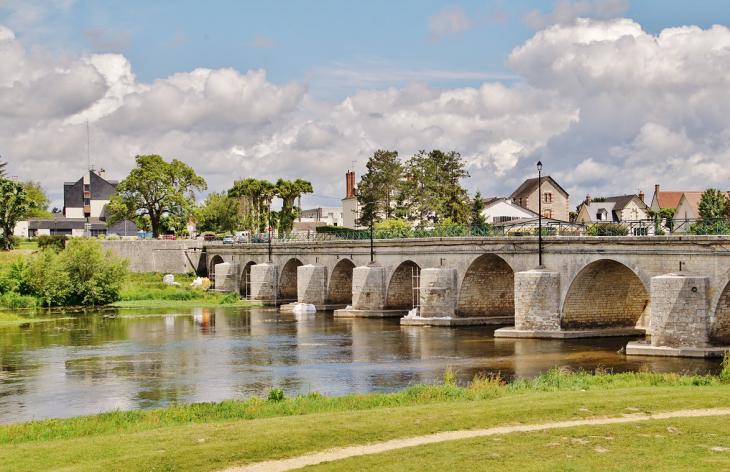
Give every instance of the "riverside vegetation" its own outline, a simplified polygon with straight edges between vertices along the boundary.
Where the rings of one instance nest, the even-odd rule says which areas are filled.
[[[627,413],[645,413],[702,408],[730,407],[730,362],[726,356],[718,376],[643,372],[613,374],[602,369],[591,372],[555,368],[535,378],[506,383],[498,376],[477,376],[465,386],[454,382],[454,372],[447,370],[441,385],[414,385],[391,394],[353,394],[332,398],[315,392],[286,399],[282,390],[273,389],[266,398],[171,406],[159,410],[115,412],[74,418],[37,421],[0,427],[0,460],[10,468],[43,470],[58,467],[61,463],[85,470],[151,470],[215,470],[227,466],[293,457],[325,449],[451,431],[506,425],[622,416]],[[504,464],[484,455],[487,447],[497,446],[501,454],[516,458],[524,450],[535,461],[547,456],[555,468],[576,467],[580,464],[599,466],[602,460],[619,460],[621,464],[660,467],[664,464],[699,466],[714,446],[718,452],[726,451],[728,428],[709,417],[642,426],[618,425],[580,429],[577,442],[568,440],[566,447],[577,448],[578,461],[552,449],[565,442],[570,431],[531,433],[515,439],[513,449],[487,438],[450,442],[406,453],[415,455],[420,466],[438,464],[459,468],[471,462],[489,459],[510,469],[519,468],[517,463]],[[406,470],[415,468],[404,464],[396,457],[404,452],[392,451],[386,454],[349,459],[327,465],[335,470],[374,469]],[[671,446],[664,444],[663,449],[690,449],[683,462],[673,457],[666,463],[662,457],[645,453],[656,445],[657,428],[674,433]],[[599,437],[615,451],[621,445],[620,456],[603,459],[584,444],[597,443]],[[706,466],[730,465],[730,455],[713,456],[715,460]],[[434,447],[443,452],[434,456],[427,451]],[[708,431],[716,431],[721,437],[713,439]],[[705,444],[707,449],[697,449],[696,442]],[[476,451],[469,445],[480,444]]]

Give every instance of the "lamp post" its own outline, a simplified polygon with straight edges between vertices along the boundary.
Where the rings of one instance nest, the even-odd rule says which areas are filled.
[[[542,216],[541,205],[542,201],[541,184],[541,176],[542,164],[539,160],[537,164],[538,176],[538,223],[538,243],[539,263],[538,268],[544,268],[542,260],[542,226],[541,222]]]
[[[272,238],[271,215],[271,198],[269,198],[268,203],[268,223],[267,221],[268,227],[268,248],[269,262],[272,262],[272,244],[271,240]]]
[[[373,234],[373,226],[374,210],[373,187],[373,183],[371,182],[369,183],[370,195],[370,202],[371,206],[370,211],[371,215],[370,220],[370,251],[371,263],[375,262],[374,261]]]

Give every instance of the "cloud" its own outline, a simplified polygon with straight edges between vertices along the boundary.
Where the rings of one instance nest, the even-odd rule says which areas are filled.
[[[253,43],[255,47],[262,48],[271,48],[275,45],[272,39],[268,37],[265,37],[260,35],[256,35],[254,43]]]
[[[508,195],[526,178],[534,175],[536,161],[579,201],[587,194],[607,196],[651,189],[655,183],[677,190],[701,190],[708,187],[728,187],[730,154],[730,30],[722,26],[669,28],[654,36],[629,19],[600,20],[593,18],[550,25],[512,51],[506,62],[518,78],[506,85],[484,75],[477,86],[446,88],[419,82],[417,73],[385,63],[381,75],[363,76],[357,68],[341,65],[342,80],[362,81],[363,86],[340,101],[318,100],[302,82],[272,83],[265,70],[199,69],[182,72],[147,83],[136,79],[131,62],[122,54],[54,55],[35,47],[27,50],[8,28],[0,27],[0,63],[19,64],[17,68],[0,68],[0,141],[14,176],[43,181],[57,206],[62,198],[62,181],[77,179],[86,169],[86,118],[90,122],[92,163],[107,170],[108,177],[121,180],[133,166],[135,154],[156,153],[188,163],[208,181],[211,191],[225,190],[236,178],[289,179],[303,178],[312,181],[317,195],[344,197],[344,172],[355,159],[361,171],[375,149],[396,149],[404,160],[422,149],[458,150],[464,158],[472,177],[463,182],[472,192],[479,187],[485,195]],[[452,71],[430,71],[430,77],[466,74]],[[390,71],[400,72],[390,79],[398,85],[385,86]],[[309,196],[306,204],[329,204]]]
[[[560,0],[554,4],[553,12],[545,13],[538,9],[532,10],[525,15],[522,19],[523,23],[535,29],[541,29],[554,24],[568,24],[578,17],[590,17],[601,20],[606,20],[616,18],[621,16],[629,9],[629,4],[628,0]]]
[[[130,36],[127,31],[115,30],[91,29],[84,29],[84,36],[91,41],[93,48],[98,51],[124,51],[130,43]]]
[[[471,29],[475,25],[467,16],[464,10],[457,6],[449,6],[440,12],[433,15],[429,18],[429,23],[428,27],[429,35],[429,40],[436,43],[441,37],[448,36],[454,36],[459,34],[464,31]]]

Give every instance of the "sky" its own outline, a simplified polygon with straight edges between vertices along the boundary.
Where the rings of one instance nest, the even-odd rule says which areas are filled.
[[[508,196],[525,178],[536,177],[536,161],[569,193],[572,208],[585,198],[645,192],[650,197],[656,183],[666,190],[730,189],[730,9],[725,1],[685,2],[670,0],[453,1],[293,1],[259,2],[0,0],[0,155],[11,175],[42,182],[54,206],[62,207],[64,181],[78,181],[90,164],[105,169],[108,180],[122,180],[133,167],[135,154],[156,154],[188,163],[207,181],[209,191],[225,191],[239,178],[310,180],[316,192],[304,198],[302,207],[339,206],[345,194],[345,172],[354,170],[359,180],[368,159],[378,149],[397,150],[403,162],[420,150],[458,151],[471,175],[461,182],[473,196],[478,189],[485,196]]]

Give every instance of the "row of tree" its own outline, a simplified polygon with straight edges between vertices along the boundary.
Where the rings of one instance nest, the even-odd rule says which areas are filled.
[[[397,219],[413,224],[443,223],[466,224],[483,224],[484,220],[480,212],[484,207],[481,195],[478,191],[473,200],[470,200],[467,190],[461,186],[461,180],[469,176],[465,163],[458,152],[453,151],[446,153],[436,149],[430,152],[420,151],[403,164],[399,159],[397,151],[377,150],[366,165],[367,171],[360,181],[357,196],[361,211],[357,225],[364,226],[392,219]]]

